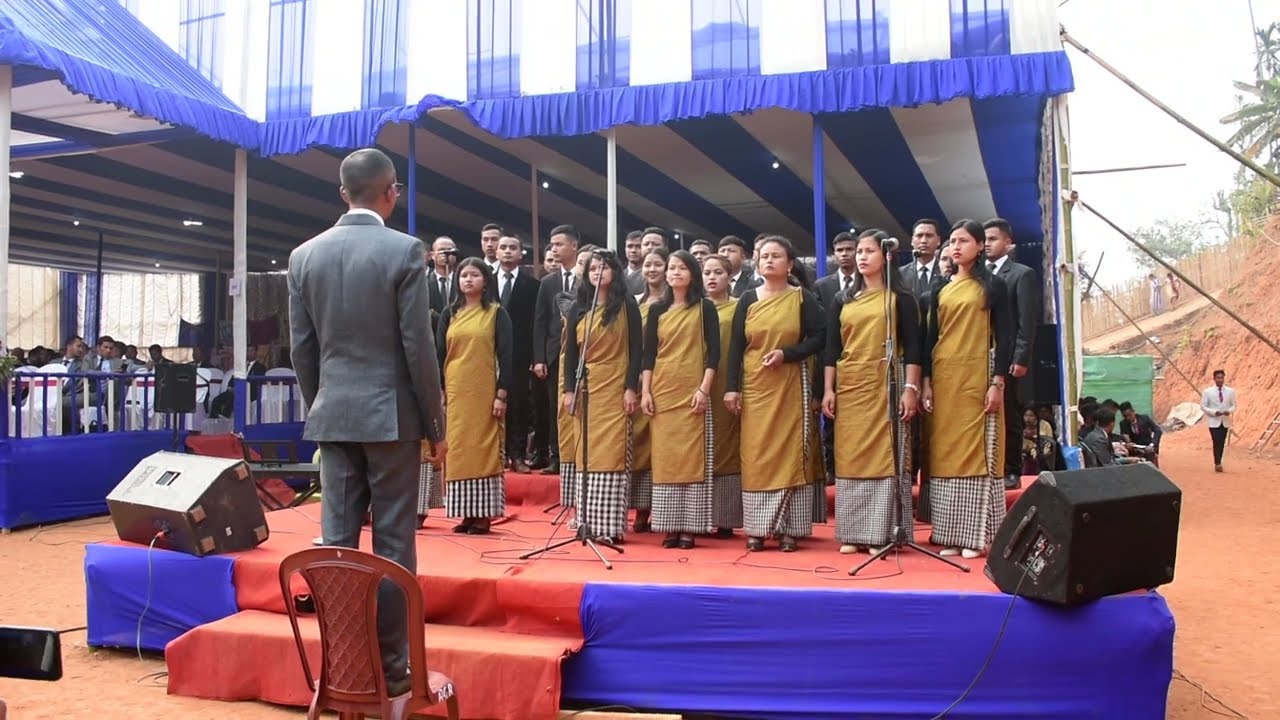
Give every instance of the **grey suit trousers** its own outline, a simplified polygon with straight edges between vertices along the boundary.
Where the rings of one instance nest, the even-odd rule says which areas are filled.
[[[420,465],[418,440],[403,442],[357,443],[320,442],[322,499],[322,534],[324,545],[357,548],[366,511],[372,510],[374,554],[392,561],[417,574],[415,532],[417,525],[416,498]],[[396,586],[385,580],[379,588],[377,625],[384,673],[389,683],[404,679],[408,671],[408,631],[423,633],[421,617],[407,625],[405,598]]]

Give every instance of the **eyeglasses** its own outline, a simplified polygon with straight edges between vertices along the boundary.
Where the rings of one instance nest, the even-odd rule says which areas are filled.
[[[405,187],[404,183],[399,182],[395,182],[390,185],[388,189],[394,189],[395,193],[397,197],[401,195],[404,191]]]

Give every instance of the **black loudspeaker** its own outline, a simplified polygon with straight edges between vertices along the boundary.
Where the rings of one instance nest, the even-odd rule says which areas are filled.
[[[1060,405],[1062,401],[1061,392],[1061,382],[1058,359],[1058,326],[1054,324],[1044,324],[1037,327],[1032,357],[1034,366],[1030,370],[1034,403],[1038,405]]]
[[[155,369],[156,391],[154,409],[156,413],[190,413],[196,410],[196,390],[197,378],[196,367],[192,365],[173,363],[158,364]]]
[[[1079,605],[1099,598],[1162,585],[1173,581],[1180,514],[1181,492],[1157,467],[1147,463],[1059,472],[1043,472],[1010,509],[991,546],[984,572],[1002,592],[1065,606]]]
[[[270,533],[248,465],[242,460],[218,458],[159,451],[140,462],[107,497],[109,512],[120,539],[146,545],[156,539],[156,546],[198,556],[251,549],[265,541]]]

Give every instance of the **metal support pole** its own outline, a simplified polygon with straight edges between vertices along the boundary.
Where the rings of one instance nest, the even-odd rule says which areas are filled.
[[[243,149],[236,149],[234,169],[233,220],[233,276],[229,285],[233,290],[233,332],[234,372],[241,376],[246,376],[248,367],[247,352],[248,339],[247,332],[247,156]]]
[[[536,166],[530,164],[530,195],[531,217],[531,244],[533,256],[531,263],[535,276],[542,277],[543,263],[540,248],[539,207],[539,190],[538,171]]]
[[[1265,335],[1258,329],[1219,301],[1171,264],[1159,257],[1143,244],[1108,218],[1089,205],[1084,201],[1077,198],[1076,203],[1097,217],[1156,262],[1204,297],[1274,351],[1280,354],[1280,345]]]
[[[0,66],[0,168],[4,169],[0,176],[0,334],[0,342],[7,342],[13,329],[8,326],[9,263],[11,190],[10,167],[12,88],[12,65]]]
[[[816,264],[816,273],[819,278],[827,276],[827,233],[825,213],[825,168],[824,135],[819,118],[815,113],[812,117],[812,152],[813,178],[812,183],[813,197],[814,241]]]
[[[406,202],[407,218],[407,234],[417,237],[417,211],[416,207],[417,193],[417,176],[416,123],[410,125],[408,143],[407,191],[408,197]]]
[[[1135,82],[1107,63],[1063,30],[1060,38],[1084,54],[1180,124],[1187,128],[1258,175],[1274,185],[1280,188],[1280,176],[1264,168],[1194,124],[1152,95]]]
[[[609,129],[607,139],[607,154],[606,158],[607,174],[606,219],[606,246],[616,251],[620,256],[624,256],[624,249],[618,245],[617,192],[617,146],[615,129]]]
[[[94,309],[94,324],[92,328],[92,341],[96,343],[98,338],[101,334],[101,306],[103,278],[104,233],[99,229],[98,234],[95,275],[95,293],[93,298],[86,298],[86,304],[92,301]]]

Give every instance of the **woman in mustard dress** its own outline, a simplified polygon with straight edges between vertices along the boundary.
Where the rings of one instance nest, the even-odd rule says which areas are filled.
[[[557,297],[557,302],[564,301],[562,305],[565,309],[562,315],[561,334],[561,346],[558,383],[561,391],[556,420],[557,424],[560,488],[560,502],[563,507],[577,507],[577,478],[575,461],[578,441],[577,420],[568,411],[564,402],[563,385],[565,374],[565,350],[567,346],[567,312],[576,298],[576,293],[561,293]],[[584,245],[578,252],[571,270],[575,277],[575,286],[581,286],[582,275],[595,247],[591,245]]]
[[[593,536],[621,544],[626,528],[628,491],[631,475],[631,419],[638,406],[637,395],[641,365],[642,331],[638,306],[626,291],[622,268],[615,255],[591,257],[589,269],[578,286],[578,298],[569,313],[564,368],[564,404],[578,422],[576,399],[579,358],[584,351],[589,393],[585,458],[583,443],[579,441],[575,458],[578,480],[578,518],[588,525]],[[597,284],[599,288],[598,305],[593,315],[591,310]]]
[[[851,287],[837,294],[827,310],[823,413],[834,420],[836,493],[836,537],[844,554],[864,549],[872,552],[891,542],[894,526],[913,528],[912,498],[911,421],[917,414],[922,373],[920,354],[920,322],[918,302],[904,285],[884,245],[889,235],[873,228],[858,236],[855,253],[857,271]],[[893,366],[886,365],[885,350],[888,338],[893,338]]]
[[[633,455],[632,476],[629,493],[628,507],[637,511],[633,528],[638,534],[651,531],[652,487],[653,483],[651,457],[652,445],[648,417],[642,413],[635,413],[632,429]],[[665,247],[655,247],[643,256],[641,271],[645,281],[645,291],[635,296],[639,308],[642,330],[645,325],[651,306],[664,298],[666,290],[666,268],[669,252]]]
[[[503,516],[505,509],[504,467],[505,463],[504,439],[507,398],[511,380],[512,330],[509,315],[491,296],[492,274],[479,258],[467,258],[460,263],[456,273],[459,292],[454,303],[446,309],[439,322],[436,342],[445,393],[447,420],[446,433],[449,446],[456,450],[446,461],[444,469],[446,517],[463,518],[453,531],[484,535],[490,531],[490,518]]]
[[[937,318],[925,340],[923,401],[925,411],[934,415],[927,451],[930,480],[930,511],[933,527],[930,541],[944,547],[940,554],[976,558],[984,555],[1005,515],[1003,394],[1005,375],[1011,363],[1012,319],[1004,283],[988,271],[983,254],[984,232],[981,225],[971,220],[961,220],[954,225],[945,252],[952,257],[955,269],[950,281],[934,294],[932,314]]]
[[[652,444],[662,450],[652,457],[653,491],[653,529],[667,534],[662,547],[693,549],[695,535],[708,533],[712,526],[712,480],[714,468],[714,447],[713,414],[707,412],[720,355],[718,317],[714,303],[706,299],[699,264],[690,252],[678,250],[669,257],[666,273],[667,288],[663,300],[651,306],[645,326],[641,402],[641,408],[650,421]]]
[[[812,442],[815,418],[812,409],[812,380],[808,371],[808,358],[821,351],[825,339],[823,314],[818,299],[805,287],[808,281],[790,241],[780,236],[766,236],[758,245],[757,271],[764,283],[742,294],[733,319],[725,405],[741,418],[740,452],[745,527],[748,551],[763,551],[766,537],[777,536],[782,552],[797,550],[797,539],[811,535],[815,495],[811,480],[811,454],[821,452]]]
[[[715,306],[718,318],[720,345],[720,358],[711,393],[714,434],[714,455],[712,521],[716,537],[723,539],[732,537],[733,529],[742,527],[743,519],[739,448],[739,418],[725,407],[724,401],[731,330],[738,299],[731,296],[731,266],[727,258],[719,255],[709,255],[702,263],[703,279],[708,298]]]

